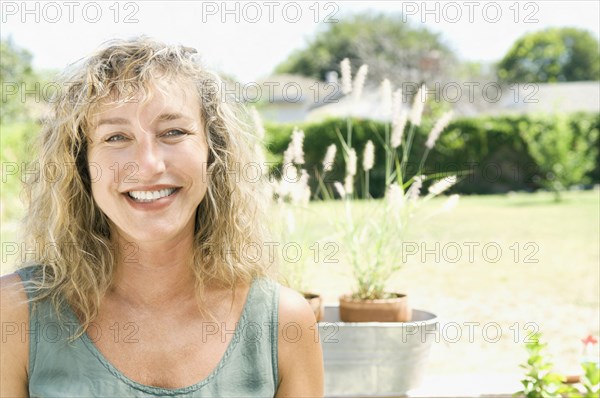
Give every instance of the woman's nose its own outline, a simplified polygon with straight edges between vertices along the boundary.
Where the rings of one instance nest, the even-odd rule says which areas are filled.
[[[146,182],[152,182],[156,177],[164,172],[166,168],[164,154],[160,147],[160,146],[153,134],[145,134],[138,142],[136,153],[137,173],[140,179]]]

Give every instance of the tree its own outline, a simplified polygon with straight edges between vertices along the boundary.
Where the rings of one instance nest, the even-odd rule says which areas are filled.
[[[275,73],[293,73],[324,80],[328,71],[339,71],[339,62],[345,58],[349,58],[355,71],[362,63],[368,64],[370,80],[379,81],[386,77],[396,82],[411,81],[416,82],[429,78],[438,77],[446,71],[453,62],[453,57],[450,50],[442,41],[439,35],[424,28],[416,28],[403,21],[401,15],[388,15],[372,14],[355,15],[335,23],[325,25],[303,49],[297,50],[285,61],[276,67]]]
[[[584,30],[573,28],[551,28],[527,34],[517,40],[498,65],[498,76],[500,80],[507,82],[555,82],[600,80],[600,65],[599,42],[593,35]]]
[[[0,95],[1,99],[0,114],[0,119],[5,123],[26,115],[25,107],[20,94],[23,85],[31,82],[35,80],[35,75],[31,65],[32,55],[26,50],[17,47],[9,37],[7,40],[0,40]]]
[[[527,145],[529,154],[535,161],[541,173],[533,179],[553,192],[555,196],[555,201],[562,201],[561,192],[576,184],[586,184],[591,182],[588,175],[595,167],[598,154],[597,142],[599,133],[598,129],[588,120],[574,118],[570,122],[565,114],[555,114],[551,115],[541,115],[537,117],[536,123],[520,126],[520,133]]]

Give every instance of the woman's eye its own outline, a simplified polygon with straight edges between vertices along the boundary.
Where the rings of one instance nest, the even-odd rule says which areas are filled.
[[[181,130],[175,129],[173,129],[168,131],[163,135],[167,137],[172,137],[186,135],[187,133]]]
[[[121,134],[116,134],[111,136],[107,139],[105,140],[108,142],[114,142],[121,141],[126,139],[126,137]]]

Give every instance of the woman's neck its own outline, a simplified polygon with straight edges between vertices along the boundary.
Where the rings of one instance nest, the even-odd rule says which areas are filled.
[[[193,251],[193,234],[188,234],[184,236],[162,241],[143,242],[119,239],[119,256],[110,291],[113,297],[122,300],[135,307],[158,308],[179,302],[183,299],[195,298],[195,277],[192,269]]]

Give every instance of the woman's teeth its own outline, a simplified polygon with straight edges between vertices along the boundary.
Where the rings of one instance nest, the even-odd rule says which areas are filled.
[[[172,194],[176,191],[176,188],[171,188],[167,189],[164,189],[156,191],[132,191],[128,192],[129,197],[130,197],[136,201],[141,202],[150,202],[168,196]]]

